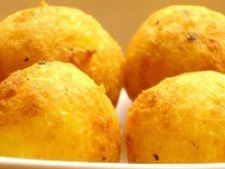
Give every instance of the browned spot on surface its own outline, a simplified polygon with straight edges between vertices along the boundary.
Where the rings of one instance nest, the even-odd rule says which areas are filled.
[[[128,154],[128,159],[133,159],[130,161],[135,161],[136,157],[136,154],[134,149],[133,146],[134,145],[132,136],[127,134],[126,137],[126,146]]]
[[[25,10],[27,11],[23,11],[20,13],[21,14],[17,16],[14,20],[16,23],[21,23],[31,20],[35,14],[35,12],[31,10]]]
[[[71,55],[67,58],[69,58],[69,62],[73,63],[74,64],[80,68],[83,68],[87,63],[88,65],[88,63],[92,57],[92,56],[97,52],[93,50],[77,49],[76,48],[74,49],[71,48],[70,50],[72,51]]]
[[[189,41],[193,41],[197,39],[197,34],[193,33],[189,33],[187,37],[188,42]]]
[[[108,132],[110,127],[112,124],[112,120],[106,117],[99,117],[92,120],[92,122],[94,127],[98,130],[102,130],[106,132]]]
[[[37,105],[33,104],[30,104],[28,105],[23,109],[22,114],[25,116],[31,117],[35,117],[40,111],[40,109]]]
[[[207,46],[210,51],[217,51],[221,49],[220,45],[216,40],[212,39],[206,39],[205,42]]]
[[[0,95],[0,99],[3,100],[8,99],[15,96],[16,94],[16,90],[12,88],[10,88],[8,89],[1,94],[3,95]]]
[[[106,152],[106,148],[102,145],[100,145],[100,151],[104,152],[105,150]]]
[[[41,108],[39,104],[40,102],[37,97],[38,96],[32,95],[29,96],[28,95],[26,99],[24,99],[24,103],[20,110],[22,115],[25,116],[30,117],[34,117],[38,115],[41,111]]]
[[[131,150],[133,146],[133,140],[132,136],[127,134],[126,137],[126,141],[127,149]]]
[[[160,101],[160,93],[158,92],[154,92],[150,97],[148,100],[148,104],[151,106],[154,106],[158,101],[159,99]]]

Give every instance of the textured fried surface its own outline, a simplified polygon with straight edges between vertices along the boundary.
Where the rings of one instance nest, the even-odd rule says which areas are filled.
[[[23,70],[14,72],[5,80],[0,85],[0,156],[7,156],[31,158],[57,160],[66,160],[104,162],[115,162],[119,160],[120,150],[120,133],[118,120],[114,109],[110,101],[104,93],[104,88],[96,85],[93,80],[69,63],[51,62],[41,62]]]
[[[10,73],[18,69],[24,68],[33,64],[41,60],[56,60],[73,63],[95,80],[96,84],[103,84],[106,89],[106,93],[110,98],[114,105],[116,104],[122,84],[122,69],[123,57],[119,46],[101,26],[94,18],[77,9],[71,8],[52,6],[44,5],[39,7],[18,12],[8,17],[0,23],[0,81],[7,77]]]
[[[129,95],[132,99],[136,98],[141,91],[150,87],[167,77],[173,76],[184,72],[206,70],[214,70],[222,72],[225,72],[225,18],[222,14],[215,12],[203,7],[193,6],[170,6],[151,15],[143,24],[134,36],[128,48],[127,55],[127,61],[125,75],[125,85]]]
[[[184,163],[207,162],[225,162],[225,80],[225,76],[222,74],[210,71],[202,72],[188,73],[164,80],[153,88],[143,91],[137,98],[129,111],[128,120],[126,127],[126,137],[129,162],[154,163]]]

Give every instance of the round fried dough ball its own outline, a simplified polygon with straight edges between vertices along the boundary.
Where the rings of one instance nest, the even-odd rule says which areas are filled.
[[[214,70],[225,73],[225,16],[219,13],[203,7],[195,6],[170,6],[156,12],[149,16],[149,17],[142,25],[134,36],[127,50],[127,58],[125,74],[125,85],[131,99],[135,99],[141,91],[155,85],[160,81],[167,77],[170,77],[185,72],[207,70]]]
[[[0,156],[20,157],[27,158],[58,160],[91,161],[96,162],[118,162],[120,154],[120,133],[118,120],[113,106],[105,94],[103,86],[98,86],[86,75],[69,63],[56,62],[40,62],[23,70],[12,73],[8,78],[1,82],[0,87]]]
[[[138,96],[128,113],[128,120],[126,126],[126,142],[129,162],[140,163],[190,163],[213,162],[225,162],[225,79],[225,75],[211,71],[202,72],[188,73],[174,77],[168,78],[152,88],[144,91]]]
[[[103,84],[109,97],[114,105],[116,105],[122,84],[122,71],[123,59],[121,50],[117,43],[101,26],[92,16],[88,15],[77,9],[57,6],[48,6],[47,4],[43,4],[42,6],[17,12],[8,17],[0,23],[0,80],[4,79],[12,72],[18,69],[27,67],[38,61],[47,60],[55,60],[72,63],[90,76],[98,84]]]

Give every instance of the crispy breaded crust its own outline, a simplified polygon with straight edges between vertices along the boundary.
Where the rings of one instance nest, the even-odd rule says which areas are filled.
[[[223,14],[198,6],[178,6],[170,6],[153,13],[141,26],[131,41],[126,54],[127,58],[125,76],[125,85],[131,99],[135,99],[141,91],[155,85],[166,77],[170,77],[185,72],[207,70],[215,70],[225,73],[225,18]]]
[[[118,119],[115,111],[110,101],[105,94],[103,86],[98,86],[86,75],[71,64],[54,61],[55,62],[41,62],[25,69],[14,72],[5,80],[0,85],[0,156],[5,156],[54,160],[65,160],[97,162],[115,162],[119,161],[120,151],[120,132]]]
[[[123,75],[122,71],[123,59],[120,47],[117,43],[102,27],[92,16],[88,15],[77,9],[57,6],[51,6],[44,4],[39,7],[28,9],[14,13],[0,23],[0,80],[4,79],[15,70],[27,67],[38,61],[47,60],[55,60],[72,63],[90,76],[98,85],[103,84],[106,89],[106,93],[110,98],[114,105],[116,105],[122,85]]]
[[[126,142],[129,162],[140,163],[179,163],[224,162],[225,158],[224,148],[225,146],[225,75],[211,71],[188,73],[165,79],[157,85],[141,93],[134,102],[128,113],[128,120],[126,126]]]

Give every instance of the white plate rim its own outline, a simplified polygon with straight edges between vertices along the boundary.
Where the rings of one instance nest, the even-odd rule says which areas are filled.
[[[118,163],[99,163],[79,162],[59,161],[39,160],[16,158],[4,157],[0,157],[0,169],[29,169],[60,169],[225,169],[225,163],[218,163],[188,164],[138,164]]]

